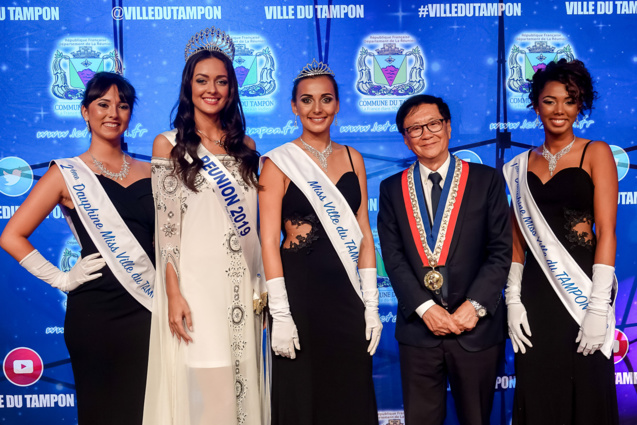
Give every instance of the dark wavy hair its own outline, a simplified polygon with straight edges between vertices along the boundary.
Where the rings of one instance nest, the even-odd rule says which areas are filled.
[[[293,84],[292,93],[292,101],[296,102],[296,98],[298,90],[298,86],[301,81],[308,79],[313,79],[321,77],[327,77],[333,85],[335,97],[338,102],[339,98],[339,94],[338,85],[334,77],[330,74],[323,74],[319,75],[311,76],[295,79]]]
[[[228,101],[220,113],[220,120],[222,128],[225,134],[222,139],[227,152],[239,162],[239,169],[243,180],[249,185],[258,188],[257,174],[259,159],[259,154],[244,143],[246,125],[245,118],[240,100],[236,75],[230,59],[220,52],[202,50],[192,55],[187,61],[183,71],[179,99],[172,111],[173,128],[177,129],[176,144],[171,153],[171,158],[174,164],[178,176],[190,190],[197,191],[194,183],[197,174],[203,166],[203,162],[197,154],[197,148],[201,139],[196,129],[194,117],[194,106],[192,100],[192,80],[195,67],[202,60],[213,58],[222,61],[228,74],[228,84],[229,90]],[[193,160],[191,164],[184,157],[187,152]]]
[[[88,109],[89,105],[94,101],[104,95],[112,86],[116,86],[118,90],[121,102],[126,102],[129,106],[132,115],[134,105],[137,101],[136,92],[131,83],[125,78],[118,74],[110,72],[100,72],[95,74],[87,84],[86,87],[81,105]]]
[[[594,89],[593,82],[590,74],[583,62],[577,60],[567,61],[564,57],[556,62],[550,62],[544,70],[540,70],[534,74],[531,83],[529,98],[531,102],[527,107],[537,107],[539,104],[539,97],[546,84],[552,81],[556,81],[564,84],[568,93],[577,103],[580,109],[579,113],[582,114],[586,111],[592,112],[594,100],[598,98],[597,93]]]

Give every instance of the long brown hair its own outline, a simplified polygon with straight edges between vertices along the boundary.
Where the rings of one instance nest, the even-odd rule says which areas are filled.
[[[213,58],[222,61],[228,74],[229,100],[220,113],[220,121],[225,134],[222,140],[227,152],[239,162],[239,169],[243,180],[252,187],[258,188],[257,174],[259,158],[259,154],[244,143],[245,133],[245,118],[239,96],[237,79],[231,60],[223,54],[215,51],[203,50],[192,55],[187,61],[183,71],[179,99],[172,112],[173,118],[173,128],[177,129],[176,144],[170,155],[179,177],[190,190],[197,191],[194,183],[198,172],[203,166],[203,162],[197,154],[197,148],[202,140],[196,130],[194,115],[194,106],[192,100],[192,80],[195,67],[202,60]],[[186,153],[193,159],[192,163],[187,161],[184,157]]]

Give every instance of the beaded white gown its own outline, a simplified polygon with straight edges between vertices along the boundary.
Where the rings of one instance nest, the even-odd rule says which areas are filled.
[[[238,239],[228,218],[215,196],[212,186],[199,174],[195,183],[198,192],[191,191],[174,175],[171,161],[163,158],[152,158],[152,178],[156,212],[156,241],[157,275],[153,309],[147,386],[144,413],[144,425],[167,425],[230,424],[260,425],[268,420],[268,403],[265,398],[261,350],[263,322],[258,306],[261,294],[254,290],[256,276],[251,276]],[[177,271],[181,293],[190,307],[194,331],[190,333],[193,340],[190,344],[180,343],[171,334],[168,324],[168,302],[165,290],[165,271],[168,264]],[[235,159],[227,155],[216,155],[217,159],[229,170],[244,189],[252,212],[256,214],[257,191],[243,182]]]

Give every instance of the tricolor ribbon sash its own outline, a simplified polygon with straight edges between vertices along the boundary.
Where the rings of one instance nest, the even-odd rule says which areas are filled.
[[[95,175],[79,157],[72,158],[60,159],[55,161],[61,172],[76,210],[81,221],[96,247],[117,279],[128,292],[141,304],[150,311],[152,307],[155,273],[154,267],[150,259],[122,219]],[[62,208],[66,219],[79,244],[79,238],[66,208]]]
[[[289,142],[269,152],[261,157],[261,164],[268,158],[301,190],[312,206],[341,261],[356,292],[362,300],[362,296],[358,272],[358,260],[360,245],[363,236],[355,216],[346,200],[338,189],[312,159],[299,147],[293,143]]]
[[[528,248],[533,254],[548,280],[567,310],[580,327],[588,305],[588,298],[592,289],[592,282],[557,238],[543,216],[529,190],[527,180],[528,158],[528,151],[520,154],[504,166],[503,171],[511,195],[516,219],[527,243]],[[608,328],[605,341],[601,349],[602,353],[609,358],[612,353],[615,324],[614,300],[609,310],[607,321]],[[612,290],[617,294],[617,281],[615,277]]]
[[[419,164],[418,160],[403,172],[401,182],[406,211],[413,239],[424,266],[433,268],[425,278],[425,285],[436,292],[443,285],[442,276],[435,271],[436,267],[444,266],[447,259],[465,189],[469,171],[468,165],[451,154],[451,160],[440,199],[446,202],[440,202],[434,215],[433,226],[431,226],[427,217],[427,208],[424,197]],[[431,286],[427,283],[429,279]]]
[[[198,171],[211,185],[216,198],[220,206],[226,213],[229,220],[233,227],[251,276],[253,280],[253,288],[255,296],[255,310],[260,313],[260,294],[265,293],[265,276],[261,259],[261,248],[257,233],[257,225],[256,212],[252,211],[243,188],[223,164],[200,143],[196,153],[205,165]],[[169,141],[175,147],[177,130],[173,130],[162,133]],[[186,153],[185,159],[192,163],[192,158]]]

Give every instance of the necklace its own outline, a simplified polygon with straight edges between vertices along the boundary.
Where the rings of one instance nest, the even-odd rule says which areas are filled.
[[[96,159],[89,150],[89,155],[91,156],[93,163],[100,172],[107,177],[113,180],[122,180],[128,176],[129,170],[129,164],[126,159],[126,156],[123,152],[123,162],[120,171],[117,173],[112,172],[105,167],[102,162]]]
[[[327,172],[327,160],[332,152],[332,142],[330,139],[328,146],[321,152],[316,149],[307,143],[301,138],[298,139],[302,142],[303,147],[313,156],[318,160],[319,164],[324,171]]]
[[[548,166],[551,177],[552,177],[558,161],[561,157],[568,153],[572,147],[576,139],[575,135],[572,142],[571,142],[565,147],[556,154],[554,155],[546,148],[545,141],[542,146],[543,147],[542,156],[549,162]]]
[[[208,140],[216,145],[225,149],[225,143],[223,143],[220,139],[218,140],[213,140],[210,138],[204,133],[201,130],[197,129],[198,134],[199,133]]]

